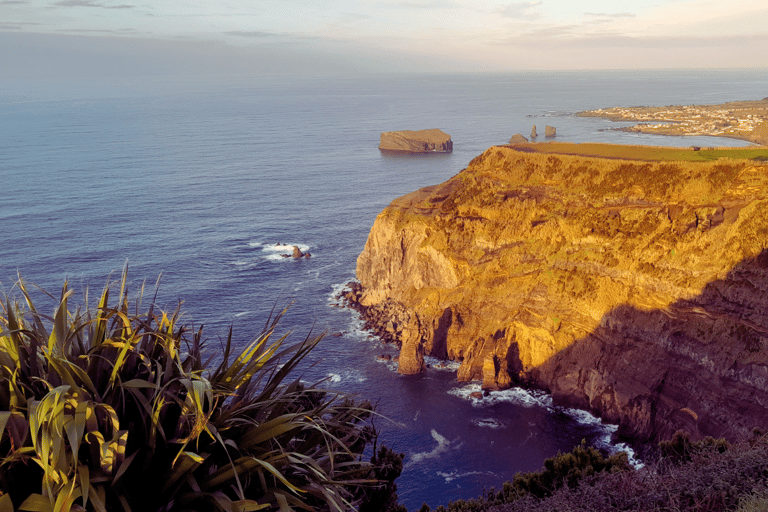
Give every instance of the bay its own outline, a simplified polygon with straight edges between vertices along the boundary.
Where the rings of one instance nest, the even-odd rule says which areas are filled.
[[[622,125],[599,119],[574,117],[577,111],[612,106],[700,104],[766,97],[767,70],[657,70],[651,71],[527,72],[499,75],[377,75],[281,80],[247,76],[202,79],[186,77],[31,81],[0,80],[0,287],[11,294],[17,273],[55,294],[66,278],[75,289],[99,288],[128,262],[132,290],[162,275],[158,304],[171,310],[181,303],[187,323],[204,326],[212,350],[232,325],[240,346],[257,334],[272,311],[292,303],[280,326],[298,342],[310,331],[328,333],[302,376],[373,401],[383,416],[375,422],[384,443],[405,454],[405,470],[397,483],[401,501],[410,509],[478,496],[485,486],[499,486],[517,472],[538,470],[545,459],[586,439],[609,450],[610,428],[581,413],[554,408],[547,396],[515,389],[479,401],[469,398],[478,384],[457,385],[454,371],[430,370],[423,376],[399,377],[392,365],[378,361],[376,355],[396,352],[362,331],[356,314],[339,306],[334,294],[355,277],[355,263],[377,214],[397,196],[449,179],[489,146],[506,142],[515,133],[529,134],[532,124],[556,126],[559,140],[683,146],[745,145],[729,139],[662,137],[603,130]],[[376,149],[381,131],[438,128],[452,135],[455,152],[445,155],[390,155]],[[276,244],[298,245],[313,254],[310,260],[281,259]]]

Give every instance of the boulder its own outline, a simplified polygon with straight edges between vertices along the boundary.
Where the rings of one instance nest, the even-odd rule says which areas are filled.
[[[443,132],[439,129],[426,129],[428,130],[411,131],[411,130],[387,132],[381,132],[379,150],[411,152],[416,153],[426,153],[437,152],[446,153],[452,151],[452,143],[450,135]]]
[[[510,144],[516,144],[527,143],[528,139],[521,134],[518,133],[510,138],[509,143]]]
[[[545,128],[545,137],[549,138],[554,137],[556,137],[556,128],[548,125],[546,125]]]

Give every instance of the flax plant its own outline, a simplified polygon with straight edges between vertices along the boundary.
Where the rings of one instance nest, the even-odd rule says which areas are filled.
[[[21,510],[45,512],[87,511],[155,511],[352,510],[363,504],[374,481],[374,466],[360,458],[365,446],[376,440],[369,405],[287,377],[321,339],[309,336],[302,342],[285,349],[286,337],[274,334],[281,312],[240,352],[233,348],[231,327],[216,364],[204,359],[202,329],[190,332],[179,321],[179,308],[170,314],[150,306],[142,312],[143,285],[135,300],[128,301],[125,269],[119,282],[106,284],[95,309],[85,308],[69,309],[73,292],[65,282],[52,317],[38,311],[22,278],[15,283],[16,299],[6,295],[0,316],[0,512]],[[111,294],[117,294],[116,302],[110,306]]]

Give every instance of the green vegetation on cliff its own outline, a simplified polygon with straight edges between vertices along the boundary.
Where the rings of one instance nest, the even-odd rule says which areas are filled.
[[[20,279],[14,287],[18,296],[5,298],[0,315],[0,512],[19,510],[46,512],[89,511],[170,511],[341,510],[381,511],[393,508],[396,498],[394,482],[402,469],[402,457],[383,447],[368,464],[362,458],[363,451],[378,437],[369,420],[374,413],[370,404],[287,377],[321,339],[313,336],[289,348],[283,345],[287,335],[273,341],[280,314],[243,351],[233,351],[231,330],[217,358],[207,357],[201,330],[191,331],[179,323],[179,310],[170,314],[142,304],[143,290],[130,302],[124,272],[121,282],[106,286],[95,308],[83,307],[69,308],[73,293],[65,283],[51,317],[38,310],[28,289]]]
[[[628,160],[659,161],[684,161],[699,162],[714,161],[722,158],[735,159],[746,159],[765,160],[768,156],[768,147],[753,147],[689,148],[683,148],[660,146],[638,146],[592,143],[546,142],[540,143],[515,144],[508,146],[520,151],[545,154],[556,154]]]

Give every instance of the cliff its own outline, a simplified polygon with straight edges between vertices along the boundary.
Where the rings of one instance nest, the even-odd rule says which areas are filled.
[[[426,130],[413,131],[409,130],[388,132],[381,132],[379,149],[383,150],[413,152],[419,153],[430,152],[452,152],[452,143],[450,135],[447,134],[438,129],[428,129]]]
[[[589,410],[620,427],[620,433],[653,440],[685,427],[696,437],[710,435],[734,438],[768,421],[768,188],[768,167],[752,161],[722,159],[711,163],[638,161],[536,153],[532,146],[492,147],[447,182],[413,192],[394,201],[377,218],[356,267],[362,290],[358,300],[374,323],[401,344],[400,372],[416,373],[424,369],[423,354],[461,361],[458,380],[481,379],[485,389],[500,389],[519,382],[550,390],[556,403]]]

